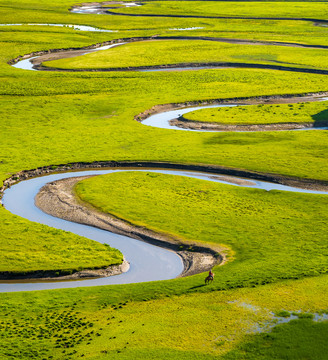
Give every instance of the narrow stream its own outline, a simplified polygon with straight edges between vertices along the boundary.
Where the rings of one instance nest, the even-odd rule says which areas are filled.
[[[101,15],[108,14],[107,11],[110,10],[117,10],[121,7],[122,8],[126,8],[142,6],[142,3],[128,2],[113,1],[111,5],[109,4],[106,5],[101,3],[92,4],[77,6],[73,6],[70,11],[73,13],[80,14],[88,14]]]
[[[130,264],[130,268],[127,272],[120,275],[103,278],[89,280],[44,282],[30,281],[1,282],[0,287],[0,292],[44,290],[52,289],[115,284],[122,284],[171,279],[177,277],[183,270],[183,264],[181,258],[173,252],[144,242],[96,228],[67,221],[48,215],[35,206],[34,201],[35,196],[46,183],[65,178],[80,176],[107,174],[122,171],[144,171],[183,176],[228,184],[234,186],[244,186],[268,191],[273,190],[300,192],[316,194],[327,194],[327,192],[301,189],[267,182],[246,179],[232,178],[232,183],[225,181],[226,177],[215,174],[196,172],[172,170],[142,169],[116,170],[92,170],[70,173],[55,174],[23,181],[6,190],[3,199],[3,203],[7,210],[31,221],[38,222],[59,229],[65,230],[109,245],[121,251]],[[243,179],[244,185],[238,185],[233,182]]]
[[[77,31],[81,31],[100,32],[118,32],[118,30],[114,30],[102,29],[90,26],[83,25],[65,24],[44,23],[25,23],[27,24],[21,23],[9,23],[7,24],[0,24],[0,26],[48,26],[70,28]]]
[[[199,106],[195,107],[183,108],[177,110],[173,110],[152,115],[146,118],[146,119],[140,122],[145,125],[158,128],[167,129],[179,130],[190,131],[203,132],[207,132],[210,130],[202,129],[187,129],[176,126],[170,124],[170,121],[174,119],[179,118],[180,116],[193,111],[210,108],[227,107],[232,107],[239,106],[236,104],[218,104],[214,105],[207,105]]]
[[[152,115],[141,121],[143,125],[164,129],[168,129],[185,131],[204,132],[223,132],[229,130],[220,130],[198,129],[191,129],[179,127],[170,123],[173,120],[178,118],[182,115],[186,114],[193,111],[210,108],[228,107],[243,106],[248,106],[250,105],[239,103],[234,104],[225,104],[203,105],[192,107],[181,108],[179,109],[162,112]],[[320,130],[327,130],[328,127],[305,127],[301,129],[291,129],[287,131],[289,131],[297,131]],[[234,132],[254,132],[254,130],[234,130]],[[316,101],[324,101],[328,100],[324,95],[323,97],[316,99]],[[276,131],[285,131],[287,130],[282,129],[280,130],[273,130]]]
[[[12,66],[19,69],[28,70],[39,71],[33,67],[34,65],[32,61],[42,56],[35,56],[30,58],[29,58],[22,60],[21,60],[14,64]],[[102,46],[97,48],[83,50],[83,53],[79,52],[76,56],[80,56],[88,54],[92,52],[107,50],[114,47],[115,47],[126,44],[123,41],[122,43],[118,43],[109,45]]]

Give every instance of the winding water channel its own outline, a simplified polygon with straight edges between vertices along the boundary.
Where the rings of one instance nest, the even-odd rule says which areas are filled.
[[[170,122],[176,119],[183,115],[193,111],[210,108],[227,107],[232,107],[246,105],[241,103],[234,104],[219,104],[207,105],[192,107],[181,108],[159,113],[157,114],[151,115],[144,120],[141,121],[141,123],[148,126],[160,128],[165,129],[170,129],[186,131],[204,132],[205,131],[210,131],[206,129],[201,129],[183,128],[175,125]],[[301,129],[288,129],[291,130],[327,130],[328,127],[308,127]],[[322,96],[317,99],[317,101],[324,101],[328,100],[327,96]],[[242,132],[253,132],[253,130],[239,130]],[[213,131],[223,131],[221,130],[210,130]],[[284,131],[282,128],[280,131]],[[233,131],[238,131],[237,129]]]
[[[40,290],[116,284],[123,284],[159,280],[171,279],[177,277],[183,270],[183,264],[181,258],[173,252],[144,242],[93,227],[70,222],[48,215],[35,206],[34,199],[39,190],[47,183],[61,179],[80,176],[108,174],[119,171],[130,171],[126,169],[122,170],[97,170],[56,174],[35,178],[21,182],[6,190],[3,199],[3,203],[7,210],[28,220],[38,222],[59,229],[68,231],[107,244],[120,250],[130,264],[130,269],[123,274],[110,277],[87,280],[42,282],[32,281],[20,281],[0,283],[0,292]],[[323,191],[307,190],[263,181],[251,180],[246,182],[242,185],[237,185],[234,180],[244,180],[233,176],[231,182],[227,182],[225,177],[211,173],[170,170],[140,169],[136,171],[148,171],[166,174],[185,176],[210,181],[224,183],[233,186],[241,186],[261,189],[265,191],[276,190],[299,192],[317,194],[328,194]]]
[[[100,32],[119,32],[116,30],[101,29],[99,28],[90,26],[82,25],[67,24],[41,23],[25,23],[27,24],[21,23],[9,23],[5,24],[0,24],[0,26],[42,26],[59,27],[70,28],[77,31],[81,31]]]
[[[56,71],[73,72],[96,71],[102,72],[105,71],[169,71],[195,70],[213,69],[236,68],[264,69],[305,73],[310,73],[328,75],[328,70],[308,67],[297,67],[286,64],[279,65],[243,62],[203,62],[170,64],[147,66],[118,67],[75,69],[65,69],[43,66],[43,62],[45,62],[56,59],[63,59],[86,55],[92,52],[111,49],[111,48],[133,42],[150,41],[175,40],[176,41],[182,40],[193,41],[197,40],[218,42],[242,45],[247,45],[280,46],[298,48],[309,48],[327,50],[328,46],[318,45],[295,44],[286,42],[251,41],[243,39],[215,38],[194,36],[166,36],[156,37],[142,37],[119,39],[106,42],[101,45],[99,44],[78,49],[58,49],[42,52],[35,54],[27,54],[22,58],[15,58],[8,63],[17,68],[25,70]]]

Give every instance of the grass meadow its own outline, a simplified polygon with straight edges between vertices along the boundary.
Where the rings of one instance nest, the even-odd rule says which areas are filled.
[[[2,316],[0,338],[0,353],[3,358],[13,358],[29,359],[33,358],[78,359],[83,357],[89,359],[272,359],[281,359],[287,356],[291,359],[307,358],[323,360],[327,349],[327,322],[314,322],[310,317],[322,315],[327,309],[326,295],[327,285],[327,275],[323,275],[296,280],[285,280],[275,284],[222,290],[218,291],[199,285],[198,277],[160,282],[109,287],[100,287],[20,293],[1,294],[1,310]],[[298,314],[293,321],[287,314]],[[286,324],[278,324],[284,320]]]
[[[0,272],[12,274],[21,274],[26,275],[30,272],[37,271],[57,271],[58,275],[67,274],[86,268],[105,268],[110,265],[122,263],[122,254],[117,250],[75,235],[68,232],[50,228],[43,225],[38,225],[17,216],[13,217],[10,213],[2,210],[1,219],[1,228],[2,234],[1,239]]]
[[[152,66],[167,64],[194,63],[229,62],[240,63],[251,63],[292,67],[327,69],[328,65],[327,61],[326,50],[316,49],[297,49],[296,52],[294,47],[225,44],[219,42],[207,41],[164,40],[160,41],[151,41],[132,43],[123,45],[107,50],[72,58],[44,62],[45,66],[63,69],[97,69]]]
[[[145,14],[159,14],[203,16],[231,17],[278,18],[290,18],[321,19],[326,20],[327,11],[327,4],[324,2],[315,2],[315,7],[312,2],[304,1],[293,2],[277,1],[242,1],[233,1],[224,3],[224,6],[218,6],[217,2],[205,1],[182,1],[178,2],[174,1],[150,1],[143,6],[137,7],[123,8],[115,11],[120,13]]]
[[[191,121],[214,122],[225,124],[236,124],[240,125],[247,124],[271,124],[291,122],[299,123],[304,122],[308,123],[319,124],[327,119],[327,102],[312,103],[285,104],[277,105],[260,105],[240,106],[227,109],[225,108],[204,109],[188,113],[183,117]]]
[[[203,286],[204,274],[152,283],[0,294],[0,359],[7,359],[284,359],[325,359],[327,352],[327,271],[327,200],[325,196],[252,190],[182,178],[150,174],[121,173],[78,184],[78,191],[85,201],[137,224],[170,234],[184,241],[224,246],[229,249],[229,263],[215,269],[216,279],[210,286]],[[68,10],[75,3],[70,0],[45,1],[15,0],[0,4],[0,24],[52,23],[89,25],[118,32],[85,32],[50,26],[0,26],[0,99],[1,103],[0,184],[14,173],[43,166],[106,160],[171,162],[186,164],[207,164],[294,177],[327,181],[327,131],[292,131],[249,133],[196,133],[152,128],[135,121],[133,117],[159,104],[319,92],[328,91],[326,75],[267,70],[232,69],[145,73],[137,72],[41,72],[16,69],[7,63],[14,58],[37,51],[83,47],[111,40],[144,36],[204,36],[323,45],[328,45],[327,28],[309,21],[278,20],[287,17],[327,19],[327,4],[323,2],[275,2],[149,1],[141,7],[116,10],[122,12],[208,16],[273,17],[277,20],[143,17],[71,14]],[[82,237],[19,218],[0,206],[0,270],[24,273],[37,270],[73,271],[87,267],[101,267],[121,261],[121,253]],[[124,45],[109,52],[116,66],[210,59],[220,56],[242,62],[291,62],[294,66],[325,68],[325,50],[292,48],[277,46],[236,46],[206,41],[162,41]],[[288,105],[256,106],[196,111],[191,117],[238,123],[244,118],[249,122],[322,121],[327,117],[326,102]],[[90,67],[105,59],[107,53],[97,53],[69,61],[81,61],[80,66]],[[102,197],[104,188],[113,195],[110,199]],[[201,28],[194,30],[177,30],[191,27]]]
[[[327,267],[325,259],[328,254],[326,246],[327,241],[325,211],[328,205],[327,195],[318,195],[244,188],[177,176],[138,172],[122,172],[88,179],[77,184],[76,191],[79,197],[104,212],[110,213],[131,223],[173,236],[186,243],[207,244],[229,249],[228,254],[229,263],[216,269],[219,280],[212,287],[227,287],[240,276],[241,283],[251,285],[275,281],[280,278],[296,278],[308,275],[326,273]]]

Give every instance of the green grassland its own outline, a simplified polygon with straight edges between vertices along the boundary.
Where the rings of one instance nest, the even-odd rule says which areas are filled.
[[[123,196],[130,195],[145,218],[143,222],[116,198],[117,214],[184,239],[227,245],[235,260],[215,269],[217,279],[209,286],[203,286],[204,274],[162,282],[23,293],[0,294],[0,358],[41,359],[263,359],[300,358],[323,359],[327,353],[327,322],[317,323],[306,317],[277,327],[270,333],[264,326],[275,322],[272,313],[281,314],[285,312],[320,313],[328,311],[326,296],[327,292],[326,197],[322,196],[241,189],[235,187],[194,182],[190,179],[174,179],[179,183],[170,190],[171,181],[159,176],[144,184],[139,174],[124,178],[122,174],[115,174],[116,186]],[[138,36],[205,36],[292,42],[321,45],[328,45],[327,28],[303,21],[160,18],[72,14],[67,11],[75,3],[68,0],[47,1],[15,0],[0,3],[0,23],[59,23],[88,25],[119,31],[115,33],[81,32],[66,28],[31,26],[0,27],[0,99],[1,103],[0,182],[16,172],[41,166],[83,161],[110,160],[141,160],[209,164],[327,181],[327,131],[244,133],[195,133],[146,127],[134,120],[134,116],[158,104],[220,99],[327,91],[327,76],[279,71],[229,69],[158,73],[119,72],[107,73],[66,73],[25,71],[13,68],[6,63],[19,55],[57,48],[77,48],[110,40]],[[40,269],[76,270],[80,267],[103,266],[122,258],[120,254],[89,240],[19,218],[0,207],[0,238],[1,270],[22,271]],[[218,16],[222,15],[327,18],[326,3],[296,2],[178,2],[150,2],[139,8],[117,10],[131,12],[155,12]],[[150,203],[139,188],[123,191],[123,185],[130,185],[132,176],[154,195],[190,199],[187,204],[196,214],[188,214],[181,202],[177,210],[167,203],[168,209],[176,210],[176,220],[166,214],[168,223],[146,218],[145,207],[150,205],[157,215],[165,212],[154,203]],[[278,113],[281,119],[285,112],[296,113],[297,122],[310,117],[315,120],[325,115],[324,104],[293,105],[293,111],[284,106],[260,109],[268,114],[268,121]],[[306,58],[308,66],[320,66],[318,57],[321,51],[307,49],[314,59]],[[225,206],[209,213],[211,196]],[[204,28],[184,32],[169,29],[194,26]],[[191,220],[187,229],[176,221],[181,218]],[[156,182],[167,189],[163,193],[152,187]],[[224,114],[232,118],[238,109],[231,109]],[[253,332],[264,325],[263,333]],[[233,212],[240,214],[236,223]]]
[[[115,11],[120,13],[133,14],[160,14],[183,15],[206,16],[222,16],[245,17],[299,18],[322,19],[327,19],[328,8],[326,3],[320,2],[313,3],[311,2],[264,2],[258,1],[254,2],[250,1],[233,1],[225,2],[224,5],[219,2],[213,1],[155,1],[146,3],[143,6],[120,9]]]
[[[286,353],[289,359],[310,358],[316,360],[323,360],[327,349],[327,322],[312,322],[310,314],[323,313],[328,311],[326,299],[327,275],[317,277],[290,281],[249,288],[215,291],[209,286],[201,286],[199,277],[191,277],[186,281],[180,280],[118,286],[1,294],[0,333],[0,354],[3,359],[15,358],[26,359],[78,359],[82,358],[91,359],[233,359],[282,359]],[[285,315],[286,311],[299,313],[302,318],[283,325],[279,325],[270,332],[265,331],[268,325],[274,325],[276,320],[272,314]],[[263,333],[256,333],[262,329]]]
[[[273,281],[280,278],[290,278],[327,272],[327,264],[325,259],[328,254],[326,246],[327,241],[325,212],[328,202],[327,195],[299,194],[295,193],[242,188],[230,185],[217,184],[202,180],[153,173],[124,172],[91,178],[77,184],[76,190],[79,197],[104,212],[109,213],[140,226],[144,226],[161,233],[166,233],[182,240],[228,247],[234,255],[234,261],[217,269],[220,282],[230,282],[229,274],[243,274],[243,282],[262,283]]]
[[[77,24],[95,26],[100,28],[120,31],[119,37],[140,36],[154,35],[154,29],[158,35],[170,35],[175,36],[186,35],[235,38],[259,40],[282,41],[322,45],[328,44],[327,35],[327,28],[322,26],[314,26],[312,22],[298,21],[262,20],[208,19],[158,18],[150,18],[100,15],[86,15],[74,14],[67,11],[75,3],[68,0],[64,0],[53,2],[42,2],[13,0],[9,3],[0,3],[0,15],[1,23],[7,24],[28,23],[45,23]],[[7,40],[13,44],[14,40],[12,32],[18,32],[21,37],[28,33],[34,33],[33,44],[41,27],[17,27],[0,27],[1,36],[6,33],[11,37]],[[42,35],[45,47],[47,44],[45,32],[58,34],[65,32],[65,41],[69,38],[71,34],[77,34],[74,30],[46,27]],[[83,41],[88,38],[99,39],[95,42],[108,40],[110,33],[101,34],[80,32],[80,46],[83,46]],[[187,28],[198,27],[204,28],[191,31],[175,31],[171,29]],[[189,2],[184,2],[190,11],[197,2],[192,2],[192,8]],[[63,41],[63,36],[57,38]],[[137,11],[138,7],[130,10]],[[127,11],[127,9],[120,9],[120,11]],[[31,37],[28,37],[29,41],[31,45]],[[212,6],[217,6],[214,1]],[[264,4],[260,3],[259,9]],[[145,9],[144,5],[139,9]],[[224,8],[228,7],[226,2]]]
[[[77,57],[45,62],[45,66],[63,69],[96,69],[130,67],[149,66],[168,64],[193,63],[221,62],[250,63],[265,64],[292,67],[327,69],[328,65],[327,58],[327,50],[309,49],[298,49],[297,53],[293,47],[243,45],[227,44],[209,41],[161,40],[163,41],[150,41],[126,44],[98,53],[93,53]]]
[[[58,275],[67,274],[87,268],[105,268],[110,265],[122,263],[122,254],[117,250],[82,237],[79,237],[71,233],[53,229],[43,225],[38,225],[2,210],[1,213],[1,233],[0,272],[7,272],[11,274],[27,274],[34,271],[44,271],[53,270],[58,272]]]
[[[0,93],[5,94],[1,99],[1,110],[6,120],[2,124],[0,179],[4,179],[11,173],[40,166],[80,161],[107,160],[148,160],[173,161],[187,163],[210,163],[265,172],[273,172],[287,175],[327,180],[325,151],[327,132],[323,131],[310,132],[269,132],[256,134],[224,133],[220,134],[206,133],[199,134],[166,130],[147,127],[134,120],[134,116],[159,103],[183,102],[189,100],[244,97],[253,96],[300,93],[325,90],[326,77],[322,75],[296,74],[289,72],[245,70],[234,69],[163,73],[115,73],[107,74],[88,73],[84,74],[45,72],[31,72],[13,69],[2,78]],[[29,153],[24,150],[32,143]],[[25,78],[22,82],[19,74]]]
[[[13,0],[9,3],[0,4],[0,13],[1,23],[8,24],[46,23],[77,24],[95,26],[100,28],[121,31],[114,37],[145,36],[154,35],[154,31],[160,35],[179,36],[184,35],[235,38],[255,40],[283,41],[319,45],[328,45],[327,28],[323,26],[315,26],[312,22],[297,21],[262,20],[256,19],[249,20],[215,19],[154,18],[150,18],[100,15],[99,16],[74,14],[67,11],[73,4],[70,0],[51,2],[41,2]],[[41,27],[23,27],[19,26],[11,27],[0,27],[1,35],[8,34],[8,40],[12,45],[15,40],[13,32],[20,36],[18,42],[22,45],[22,38],[29,33],[34,35],[32,43],[34,44]],[[50,37],[53,32],[58,34],[65,32],[65,44],[69,47],[68,39],[73,35],[77,38],[76,30],[45,27],[42,36],[44,46],[51,45],[47,40],[46,31]],[[80,47],[89,38],[90,44],[111,39],[110,33],[92,33],[79,32]],[[178,31],[173,29],[185,28],[198,27],[203,28],[190,31]],[[64,36],[57,37],[58,41],[63,42]],[[31,36],[27,36],[27,43],[31,43]],[[97,40],[92,42],[91,38]],[[133,11],[138,10],[134,7]],[[48,47],[43,50],[52,48]]]
[[[199,99],[255,96],[286,93],[299,93],[326,90],[326,76],[287,73],[271,71],[234,70],[216,71],[201,71],[189,73],[151,74],[130,73],[126,74],[74,74],[40,73],[13,69],[4,62],[12,58],[32,51],[63,47],[77,47],[118,37],[123,34],[111,33],[107,34],[83,32],[51,27],[40,28],[16,27],[3,29],[1,33],[2,40],[1,89],[1,112],[6,120],[2,123],[0,172],[2,180],[17,171],[45,165],[79,161],[92,161],[101,159],[132,160],[154,160],[197,163],[202,162],[273,172],[289,175],[327,179],[327,172],[325,166],[326,132],[306,133],[272,133],[247,135],[230,133],[217,135],[174,132],[145,127],[132,119],[135,115],[156,104]],[[18,227],[14,243],[7,226],[1,225],[2,239],[14,247],[26,241],[25,227],[17,224],[15,218],[6,213],[9,223]],[[31,224],[29,237],[34,238],[33,231],[39,232],[40,225]],[[81,19],[93,18],[93,22],[85,24],[98,25],[94,17],[85,16]],[[59,19],[61,14],[52,9],[51,14]],[[32,11],[28,11],[29,16],[26,20],[32,21]],[[68,23],[75,22],[68,13]],[[13,16],[13,8],[9,8],[8,15]],[[55,22],[55,18],[49,17],[49,22]],[[37,7],[33,14],[41,12]],[[105,17],[98,16],[99,21]]]
[[[191,121],[212,122],[226,124],[236,124],[240,125],[249,124],[264,124],[287,123],[297,123],[306,122],[315,124],[327,120],[327,102],[322,102],[318,103],[303,103],[293,104],[271,105],[257,105],[241,106],[230,108],[211,108],[194,111],[184,115],[184,118]]]

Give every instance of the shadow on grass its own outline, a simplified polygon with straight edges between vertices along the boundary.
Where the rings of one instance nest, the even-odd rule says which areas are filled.
[[[324,127],[328,126],[328,109],[326,109],[314,115],[312,115],[312,117],[314,121],[314,127]]]
[[[277,136],[277,132],[268,132],[262,131],[254,133],[250,132],[224,132],[214,135],[209,138],[205,139],[204,144],[209,145],[231,145],[246,146],[265,143],[276,143],[283,142],[288,138],[287,133],[279,132],[279,136]]]
[[[236,349],[231,351],[221,358],[224,360],[252,360],[256,359],[260,360],[275,359],[300,359],[323,360],[328,358],[328,321],[320,322],[313,322],[312,319],[301,319],[294,320],[286,324],[276,326],[271,332],[253,335],[249,335],[247,340]]]
[[[194,286],[189,289],[191,290],[195,290],[193,289],[201,288],[206,286],[206,284],[202,284],[200,285]]]
[[[217,134],[215,134],[209,138],[205,139],[204,144],[209,145],[231,145],[246,146],[264,143],[277,143],[285,141],[289,136],[288,131],[284,132],[278,132],[280,136],[277,136],[277,132],[272,131],[270,132],[264,132],[266,131],[256,133],[248,132],[243,133],[243,132],[238,133],[231,131],[233,132],[224,132]],[[328,109],[311,116],[314,122],[313,127],[328,127]]]

